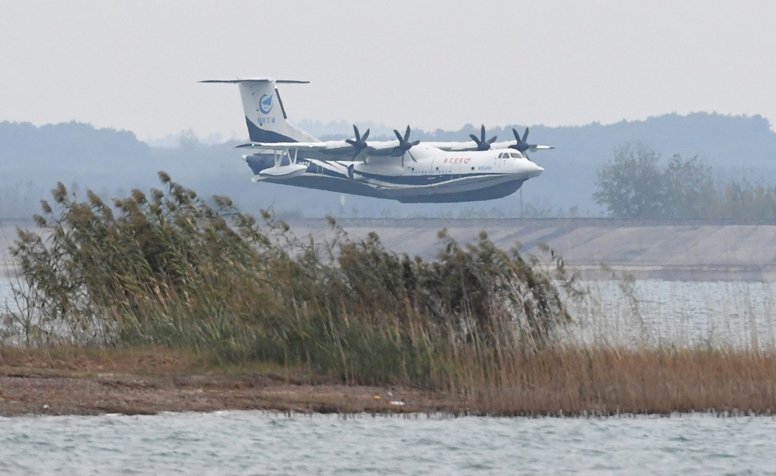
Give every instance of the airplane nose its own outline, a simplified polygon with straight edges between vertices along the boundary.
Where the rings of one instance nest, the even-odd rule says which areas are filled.
[[[544,170],[543,168],[532,162],[531,161],[528,170],[528,176],[529,178],[533,178],[539,176]]]

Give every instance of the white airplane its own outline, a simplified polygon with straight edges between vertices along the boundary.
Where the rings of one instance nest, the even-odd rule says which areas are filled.
[[[204,83],[230,83],[239,85],[247,125],[251,142],[237,147],[255,150],[255,154],[243,156],[255,175],[252,181],[283,184],[379,198],[394,199],[404,203],[455,202],[487,200],[501,198],[516,192],[526,180],[540,175],[544,169],[528,159],[526,152],[554,148],[526,143],[528,128],[521,138],[513,128],[515,140],[496,142],[496,136],[486,141],[484,125],[479,138],[471,134],[472,141],[463,142],[430,142],[410,141],[409,125],[403,135],[394,130],[397,139],[388,141],[368,141],[369,129],[363,134],[354,126],[355,139],[321,142],[288,121],[276,84],[303,83],[308,81],[256,78],[246,79],[200,81]]]

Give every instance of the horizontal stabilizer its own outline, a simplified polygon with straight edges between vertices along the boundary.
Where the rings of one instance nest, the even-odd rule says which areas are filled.
[[[235,148],[267,149],[268,150],[288,149],[311,148],[324,148],[327,146],[323,143],[288,142],[263,143],[255,142],[251,142],[236,146]]]
[[[227,83],[231,84],[250,83],[256,83],[273,82],[280,84],[308,84],[310,81],[302,80],[276,80],[272,78],[245,78],[241,79],[221,80],[203,80],[198,82],[203,83]]]

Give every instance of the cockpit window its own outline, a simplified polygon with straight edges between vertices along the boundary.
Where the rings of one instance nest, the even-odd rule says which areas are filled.
[[[510,152],[510,156],[513,158],[519,159],[522,158],[522,154],[519,152]]]
[[[502,159],[507,158],[508,158],[508,153],[501,153],[498,158]]]

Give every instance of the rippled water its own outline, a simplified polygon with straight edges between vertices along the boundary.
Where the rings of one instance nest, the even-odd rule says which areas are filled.
[[[165,414],[153,416],[46,417],[0,418],[0,474],[418,474],[776,474],[776,419],[769,417],[718,418],[705,415],[593,419],[525,418],[398,418],[361,416],[345,419],[329,416],[276,416],[263,413],[230,411],[205,414]]]
[[[638,280],[623,290],[623,281],[590,281],[590,298],[571,308],[577,324],[569,330],[577,337],[589,341],[604,339],[608,341],[692,345],[705,344],[738,347],[776,347],[776,286],[767,282],[729,281],[695,282],[652,280]]]

